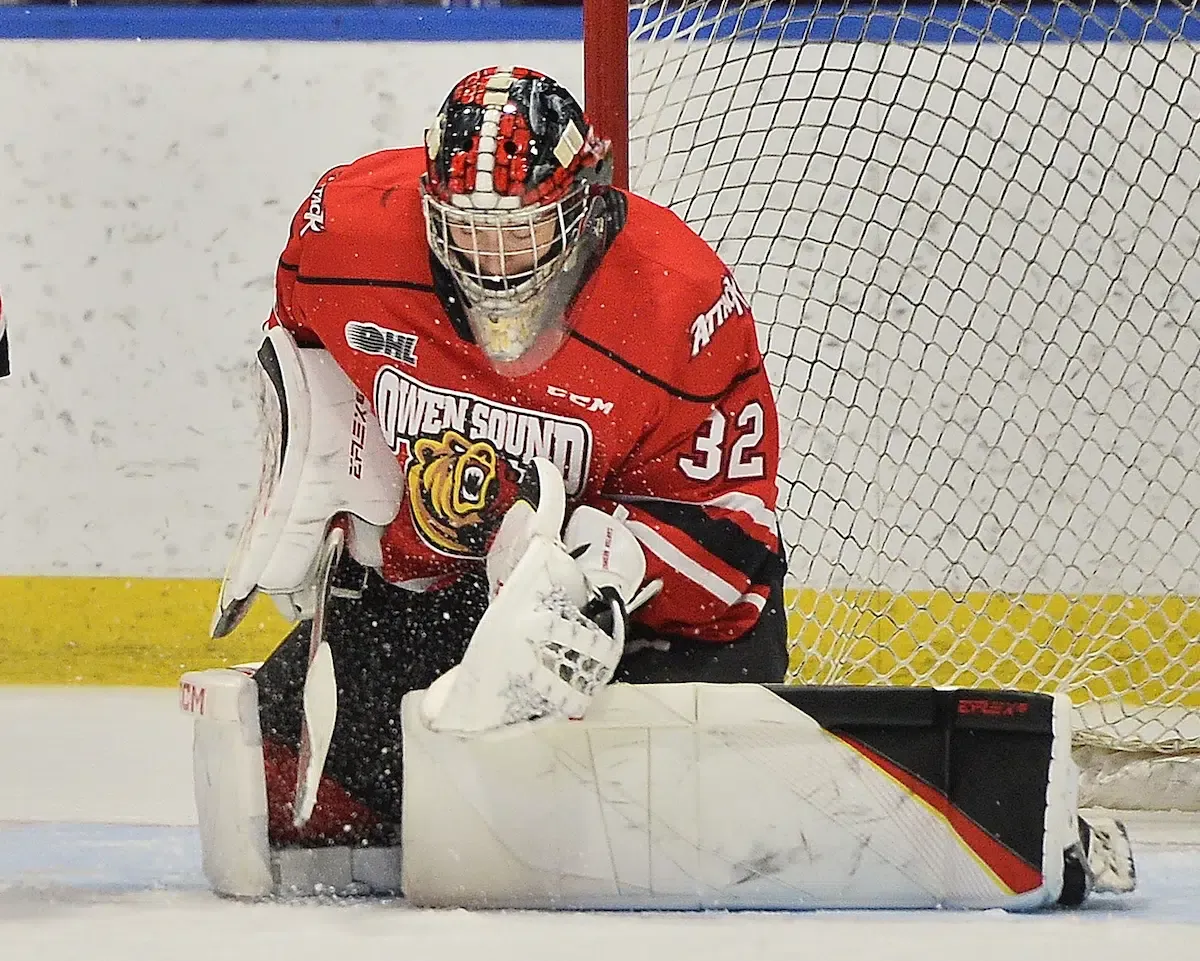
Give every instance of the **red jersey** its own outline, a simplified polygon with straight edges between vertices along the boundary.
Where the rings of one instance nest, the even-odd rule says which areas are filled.
[[[646,551],[648,578],[662,578],[664,588],[634,619],[656,633],[716,641],[736,639],[754,625],[782,568],[776,521],[777,417],[748,304],[716,254],[669,210],[629,194],[627,222],[571,307],[571,335],[550,361],[533,373],[514,379],[496,372],[480,349],[457,333],[435,289],[419,192],[425,154],[420,147],[372,154],[325,174],[296,214],[278,269],[274,318],[305,343],[324,346],[364,395],[405,472],[405,503],[383,538],[383,577],[409,589],[433,589],[482,561],[490,534],[511,502],[523,467],[540,454],[563,472],[570,506],[586,503],[610,512],[622,504],[630,513],[626,521]]]

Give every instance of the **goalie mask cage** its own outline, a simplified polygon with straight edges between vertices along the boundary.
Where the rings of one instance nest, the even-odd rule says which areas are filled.
[[[752,304],[781,417],[780,521],[789,556],[790,677],[797,682],[1001,686],[1069,693],[1076,707],[1077,755],[1086,761],[1085,786],[1109,782],[1117,792],[1091,799],[1123,807],[1200,806],[1200,707],[1200,34],[1200,20],[1186,8],[1165,4],[634,3],[585,2],[586,101],[590,118],[629,164],[629,186],[675,211],[719,251]]]

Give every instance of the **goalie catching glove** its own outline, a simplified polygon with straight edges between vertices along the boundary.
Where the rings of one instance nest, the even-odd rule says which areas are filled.
[[[596,691],[611,680],[624,651],[629,615],[658,592],[661,581],[642,587],[646,566],[642,548],[620,517],[584,505],[575,510],[560,539],[566,504],[563,478],[549,460],[534,458],[524,494],[505,515],[486,559],[491,602],[470,640],[462,662],[432,685],[423,703],[426,723],[432,730],[460,734],[479,733],[538,718],[582,718]]]

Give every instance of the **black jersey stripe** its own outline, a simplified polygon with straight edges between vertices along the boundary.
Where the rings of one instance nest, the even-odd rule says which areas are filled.
[[[285,261],[281,258],[278,263],[278,268],[281,270],[298,273],[299,269],[299,265],[290,263]]]
[[[657,377],[618,354],[573,329],[570,336],[642,379],[675,397],[688,402],[709,404],[719,402],[742,383],[759,373],[762,367],[758,364],[735,375],[727,386],[712,394],[697,394],[685,391]],[[436,293],[435,285],[409,281],[378,278],[325,277],[300,274],[299,267],[280,260],[279,265],[280,269],[297,272],[296,283],[317,286],[357,286],[414,290],[419,292]]]
[[[318,286],[355,286],[384,288],[405,289],[430,293],[434,293],[436,289],[430,284],[402,280],[375,278],[330,277],[307,275],[298,273],[296,280],[299,284]]]
[[[9,347],[7,330],[0,331],[0,378],[8,377],[11,373],[9,354]]]
[[[681,400],[697,403],[714,403],[724,398],[743,382],[756,375],[762,369],[760,364],[736,374],[729,384],[718,392],[708,395],[693,394],[674,386],[639,367],[618,354],[575,330],[571,330],[569,336],[599,353],[640,378]]]
[[[749,578],[752,584],[770,584],[782,579],[785,565],[782,556],[761,541],[753,537],[731,519],[714,517],[702,506],[668,501],[627,499],[627,503],[638,508],[656,519],[681,531],[712,555]]]

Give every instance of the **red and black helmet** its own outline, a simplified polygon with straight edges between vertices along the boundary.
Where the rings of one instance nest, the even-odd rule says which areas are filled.
[[[490,67],[468,75],[456,85],[442,105],[434,124],[427,132],[427,185],[431,194],[444,203],[463,203],[455,198],[477,197],[471,205],[485,210],[552,203],[562,199],[582,178],[598,183],[610,183],[609,144],[597,138],[575,98],[552,78],[526,67]],[[490,200],[494,198],[512,198],[501,204]]]
[[[446,99],[425,138],[427,169],[422,181],[422,198],[436,286],[458,331],[481,347],[498,369],[515,374],[529,371],[548,359],[566,334],[570,306],[624,222],[624,196],[611,188],[610,144],[596,137],[576,99],[554,80],[532,69],[490,67],[460,80]]]

